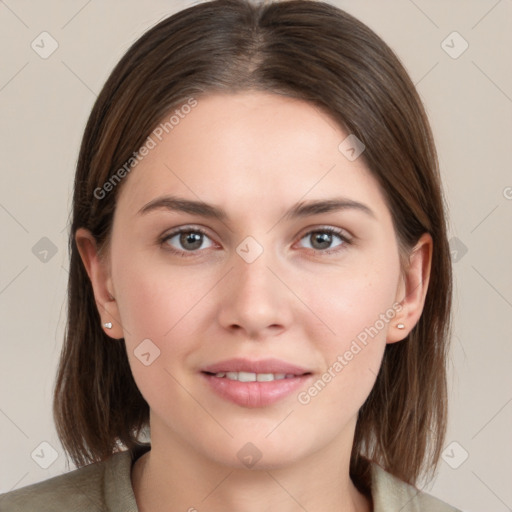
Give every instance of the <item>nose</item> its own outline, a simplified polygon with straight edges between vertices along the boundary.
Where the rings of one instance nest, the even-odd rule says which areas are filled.
[[[270,251],[264,251],[256,260],[249,263],[237,254],[233,255],[233,269],[228,275],[222,288],[218,320],[222,327],[243,338],[259,339],[269,336],[275,336],[280,334],[288,328],[292,321],[293,295],[284,283],[277,264],[274,259],[270,257]]]

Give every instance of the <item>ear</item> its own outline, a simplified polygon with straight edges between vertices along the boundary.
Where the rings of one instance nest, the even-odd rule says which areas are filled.
[[[112,338],[119,339],[123,338],[123,331],[119,320],[120,318],[110,275],[110,269],[109,264],[106,258],[99,254],[95,238],[88,229],[80,228],[76,230],[75,241],[80,255],[92,285],[96,304],[102,322],[102,327],[107,335]],[[106,323],[111,323],[113,327],[109,329],[103,326]]]
[[[430,276],[433,243],[431,235],[425,232],[420,238],[415,246],[412,250],[409,256],[407,268],[403,269],[403,274],[400,280],[397,290],[397,294],[395,299],[402,307],[397,313],[388,332],[387,343],[394,343],[402,340],[407,337],[419,320],[422,314],[428,287]],[[401,330],[396,326],[402,323],[405,327]]]

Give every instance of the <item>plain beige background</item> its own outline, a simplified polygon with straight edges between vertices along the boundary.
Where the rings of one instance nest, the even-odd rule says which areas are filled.
[[[421,0],[331,0],[373,28],[393,48],[405,64],[426,105],[435,134],[449,209],[455,276],[454,336],[450,357],[450,413],[448,434],[437,477],[424,489],[467,512],[512,510],[512,270],[512,165],[512,30],[512,0],[433,1]],[[0,225],[2,229],[2,253],[0,277],[1,328],[0,387],[0,493],[58,475],[68,469],[54,429],[51,411],[51,396],[65,322],[65,296],[68,264],[67,225],[72,182],[81,136],[93,102],[114,65],[137,37],[164,17],[193,3],[184,1],[106,1],[92,0],[52,1],[0,0],[0,142],[1,152]],[[48,57],[53,43],[58,48]]]

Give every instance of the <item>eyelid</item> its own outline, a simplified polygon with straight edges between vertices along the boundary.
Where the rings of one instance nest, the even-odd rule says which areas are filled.
[[[355,238],[354,235],[347,230],[343,228],[336,227],[331,225],[319,225],[315,226],[306,228],[298,238],[301,239],[305,236],[312,233],[319,232],[329,232],[337,235],[348,242],[350,242]]]
[[[185,225],[176,227],[166,231],[160,238],[164,240],[176,235],[182,232],[193,232],[197,231],[211,238],[210,234],[209,234],[207,229],[200,225],[196,224],[187,224]]]

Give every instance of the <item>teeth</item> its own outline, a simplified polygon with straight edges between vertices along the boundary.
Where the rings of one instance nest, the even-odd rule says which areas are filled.
[[[241,381],[242,382],[252,382],[256,381],[256,375],[255,373],[243,372],[238,372],[238,375],[237,380]]]
[[[215,376],[219,378],[226,378],[232,380],[237,380],[241,382],[268,382],[276,380],[281,380],[287,378],[292,378],[296,376],[293,374],[289,374],[279,373],[275,374],[271,373],[259,373],[245,372],[218,372]]]

